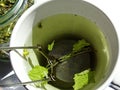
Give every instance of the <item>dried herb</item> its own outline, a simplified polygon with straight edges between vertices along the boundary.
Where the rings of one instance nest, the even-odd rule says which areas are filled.
[[[4,27],[0,27],[0,44],[9,42],[9,41],[11,34],[12,31],[15,24],[15,22],[11,23],[8,25]]]
[[[27,5],[28,7],[26,8],[28,8],[33,5],[34,1],[35,0],[28,0]]]
[[[4,15],[5,14],[12,8],[16,1],[17,0],[0,0],[0,15]]]
[[[1,27],[0,28],[0,44],[3,43],[9,42],[9,39],[11,35],[11,33],[14,27],[17,20],[16,18],[15,20],[14,20],[7,25],[5,25]],[[15,3],[17,3],[18,0],[0,0],[0,14],[1,18],[0,16],[1,19],[2,17],[3,16],[12,9]],[[34,0],[28,0],[26,4],[25,2],[26,6],[25,4],[25,10],[24,8],[23,12],[32,5],[33,5]]]
[[[24,6],[23,8],[18,8],[23,10],[18,10],[22,12],[17,14],[19,14],[16,18],[16,16],[13,11],[13,13],[10,13],[15,15],[15,17],[13,21],[10,21],[10,22],[6,24],[5,22],[5,25],[3,21],[0,27],[0,43],[1,45],[5,43],[9,43],[10,37],[13,29],[20,15],[27,9],[31,6],[33,5],[34,1],[35,0],[25,0],[28,2],[23,2]],[[21,2],[19,1],[21,0],[0,0],[0,19],[4,18],[3,19],[3,20],[6,19],[7,16],[8,20],[5,21],[9,21],[10,19],[8,17],[10,16],[6,15],[6,14],[10,12],[14,7],[16,4],[17,3]],[[5,55],[5,54],[0,51],[0,57],[3,56],[4,56],[3,58],[6,58],[8,56],[5,57]]]

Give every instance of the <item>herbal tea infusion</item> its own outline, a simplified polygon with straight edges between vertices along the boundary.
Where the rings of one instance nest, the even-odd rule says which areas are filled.
[[[70,89],[78,90],[82,88],[88,84],[94,81],[94,77],[93,70],[94,70],[91,66],[91,65],[93,61],[91,55],[92,52],[93,54],[93,51],[90,45],[91,44],[87,42],[83,39],[77,41],[75,40],[64,40],[56,42],[55,40],[50,44],[48,44],[48,48],[47,48],[49,52],[46,54],[42,49],[42,48],[37,51],[40,53],[45,58],[46,58],[47,63],[44,66],[40,65],[34,66],[32,65],[33,68],[32,69],[28,74],[31,80],[42,80],[45,78],[51,78],[51,81],[45,81],[41,83],[35,83],[36,87],[40,87],[45,88],[46,83],[47,84],[50,84],[58,88],[63,89]],[[29,57],[29,54],[30,53],[25,50],[24,49],[23,55],[25,58],[26,59],[27,59],[27,56]],[[28,58],[29,60],[31,63],[30,58]],[[89,58],[86,58],[87,57]],[[63,84],[60,84],[61,83]]]
[[[48,48],[51,52],[55,51],[54,56],[52,53],[52,58],[50,55],[50,59],[54,62],[56,61],[51,59],[53,59],[53,56],[59,58],[57,57],[61,58],[60,60],[64,62],[58,64],[54,69],[47,70],[53,72],[57,78],[57,81],[59,82],[48,82],[48,84],[53,86],[54,87],[50,90],[53,90],[55,86],[58,90],[62,88],[69,88],[69,90],[75,88],[73,89],[81,88],[85,88],[85,90],[86,90],[89,88],[87,87],[92,88],[92,85],[98,83],[101,77],[99,77],[104,75],[104,71],[107,66],[108,58],[107,58],[108,53],[103,51],[105,47],[107,50],[107,43],[105,43],[106,40],[103,34],[99,29],[95,23],[94,23],[90,20],[78,15],[74,14],[59,14],[51,16],[50,16],[44,19],[40,20],[40,22],[33,27],[32,40],[33,45],[39,44],[42,46],[42,50],[45,54],[45,55],[39,53],[39,55],[37,52],[37,56],[39,61],[40,66],[45,67],[49,65],[45,64],[48,62],[48,58],[45,58],[46,53],[48,54],[47,50],[46,50],[48,45],[49,48]],[[77,83],[76,83],[73,87],[73,83],[65,83],[66,81],[70,81],[73,80],[73,77],[67,77],[67,75],[70,76],[66,67],[69,66],[68,64],[73,62],[74,56],[73,54],[71,55],[70,52],[63,55],[63,57],[58,57],[60,56],[56,53],[62,52],[60,48],[55,50],[54,47],[57,47],[57,45],[59,42],[63,42],[65,40],[74,40],[79,42],[79,40],[85,41],[90,44],[91,47],[93,47],[95,54],[95,58],[91,57],[94,58],[90,60],[90,59],[88,58],[92,56],[87,53],[82,56],[82,54],[79,58],[74,60],[75,61],[74,63],[81,61],[80,58],[85,58],[88,62],[90,61],[94,62],[93,65],[90,64],[86,62],[87,63],[79,66],[82,66],[87,65],[87,67],[90,65],[92,69],[95,74],[95,77],[93,74],[92,77],[94,76],[94,80],[92,80],[93,84],[89,83],[88,84],[86,83],[90,80],[86,79],[87,77],[88,77],[88,73],[91,73],[91,69],[87,68],[82,71],[78,71],[82,73],[80,73],[76,74],[74,78],[75,82],[78,77],[80,81],[82,79],[86,81],[80,85]],[[60,44],[61,48],[65,47],[64,44]],[[79,47],[81,47],[80,46],[76,44],[75,47]],[[85,75],[86,78],[85,78],[80,76]],[[64,48],[64,50],[68,50],[70,49]],[[35,66],[30,63],[33,67],[37,67]],[[43,75],[46,77],[49,75]],[[41,86],[41,84],[40,84],[36,86]],[[37,68],[38,72],[40,71]],[[72,59],[71,58],[72,55],[73,56]],[[64,82],[64,83],[65,84],[61,83],[62,82]],[[59,61],[58,59],[55,60]],[[60,75],[63,74],[63,71],[64,75]],[[73,47],[71,46],[70,46],[71,48]],[[67,70],[66,71],[65,73],[64,71]],[[82,78],[79,78],[79,75],[80,77]],[[73,49],[76,50],[75,48]],[[52,67],[54,66],[49,66]],[[72,67],[71,70],[73,69]],[[76,73],[72,74],[73,75]],[[48,88],[50,87],[45,87]],[[53,46],[53,50],[52,48]],[[102,54],[102,58],[101,56]]]

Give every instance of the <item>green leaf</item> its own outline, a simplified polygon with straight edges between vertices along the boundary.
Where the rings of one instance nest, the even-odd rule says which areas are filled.
[[[48,78],[48,69],[42,66],[36,65],[38,66],[36,66],[31,70],[28,72],[28,74],[31,80],[43,80],[44,78]],[[45,85],[46,83],[47,85],[47,81],[42,81],[44,82],[34,84],[38,87],[41,87]]]
[[[83,39],[82,40],[78,40],[78,42],[73,45],[73,52],[78,52],[79,51],[86,46],[87,46],[91,45]]]
[[[55,41],[54,41],[50,44],[48,44],[48,50],[51,51],[52,51]]]
[[[79,90],[89,83],[89,78],[90,80],[89,75],[90,71],[91,73],[90,69],[88,69],[80,73],[75,74],[74,77],[74,83],[75,81],[74,87],[73,85],[74,90]]]

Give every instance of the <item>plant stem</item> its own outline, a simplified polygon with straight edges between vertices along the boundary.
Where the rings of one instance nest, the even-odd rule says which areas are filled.
[[[87,48],[85,50],[77,52],[72,52],[69,54],[68,55],[68,56],[62,59],[61,58],[57,59],[61,62],[62,62],[72,57],[82,54],[86,53],[91,52],[91,49]],[[63,55],[63,57],[64,57],[64,56]]]
[[[61,59],[59,57],[58,62],[57,60],[54,64],[53,62],[52,64],[47,66],[48,68],[49,69],[54,68],[57,64],[61,63],[70,58],[78,55],[86,53],[91,52],[91,49],[87,48],[89,49],[86,48],[85,50],[75,53],[71,52],[73,53],[68,54],[68,57]]]
[[[39,50],[39,53],[44,56],[49,64],[51,65],[53,63],[51,61],[45,53],[42,53],[44,52]]]

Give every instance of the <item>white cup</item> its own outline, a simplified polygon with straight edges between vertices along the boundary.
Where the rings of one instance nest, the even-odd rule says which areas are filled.
[[[64,33],[68,32],[72,32],[76,34],[77,36],[82,35],[79,33],[82,33],[83,37],[90,41],[96,49],[97,51],[97,63],[95,77],[96,82],[93,84],[88,85],[84,90],[104,90],[105,87],[112,81],[117,60],[118,54],[118,40],[115,29],[108,17],[99,9],[93,5],[87,2],[80,0],[43,0],[45,1],[34,5],[25,12],[18,21],[14,29],[11,37],[10,46],[21,46],[28,45],[43,44],[49,42],[49,40],[53,39],[54,36],[58,35],[58,36]],[[59,27],[59,28],[56,32],[53,27],[53,31],[49,32],[50,35],[46,34],[47,31],[41,33],[38,29],[33,31],[33,27],[39,23],[42,20],[50,16],[56,15],[57,14],[71,14],[81,16],[92,22],[93,27],[89,29],[92,31],[89,31],[89,30],[85,28],[90,26],[88,25],[84,24],[84,30],[78,30],[74,31],[69,29],[68,31],[60,31],[64,28],[63,25],[68,28],[71,28],[71,25],[70,27],[66,24],[60,23],[60,25],[57,24],[53,25],[55,28]],[[12,65],[17,75],[21,82],[29,81],[28,72],[31,68],[28,62],[26,61],[15,52],[13,50],[10,54],[11,60]],[[32,51],[34,50],[30,50],[30,58],[32,58],[32,62],[34,65],[38,65],[39,63],[37,59],[36,54]],[[27,88],[31,90],[42,90],[28,85]],[[48,90],[56,90],[58,89],[53,87],[49,85],[46,87],[50,89]],[[97,29],[100,33],[98,34],[94,32],[94,29]],[[19,53],[22,54],[22,50],[18,50]],[[51,23],[55,23],[53,20]],[[76,27],[80,28],[77,26],[76,26]]]

